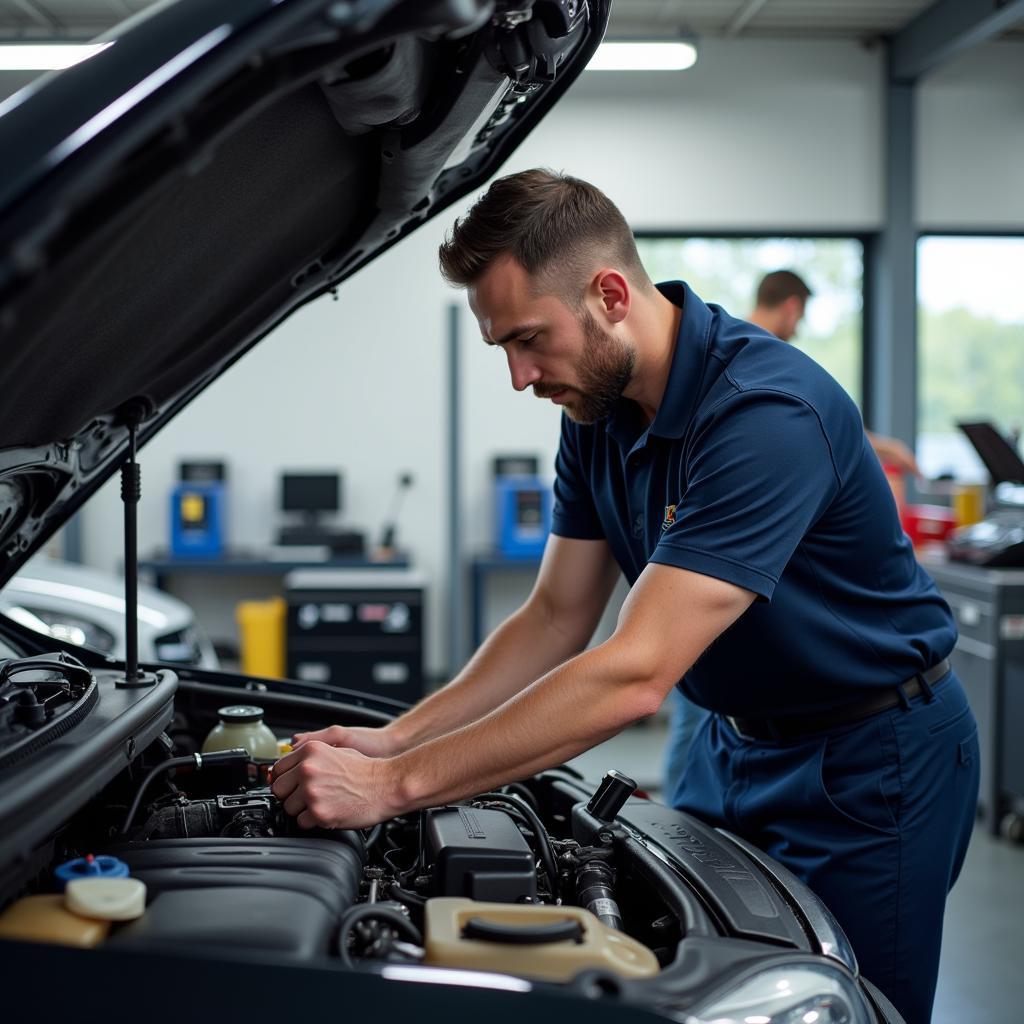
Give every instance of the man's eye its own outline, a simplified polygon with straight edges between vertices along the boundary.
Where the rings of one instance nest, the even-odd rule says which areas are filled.
[[[539,334],[535,334],[525,338],[520,339],[520,344],[523,346],[527,346],[531,344],[535,341]]]

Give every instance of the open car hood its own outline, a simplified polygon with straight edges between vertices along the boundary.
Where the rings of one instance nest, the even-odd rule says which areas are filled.
[[[128,423],[136,420],[141,444],[294,309],[336,285],[454,201],[483,184],[582,70],[598,45],[608,18],[609,0],[180,0],[151,9],[121,26],[106,48],[76,67],[38,81],[0,105],[0,394],[0,585],[117,469],[128,448]]]

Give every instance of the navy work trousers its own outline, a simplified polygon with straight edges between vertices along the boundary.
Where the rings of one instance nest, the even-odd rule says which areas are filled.
[[[961,869],[975,818],[979,776],[978,730],[959,679],[951,672],[934,686],[931,700],[925,694],[865,720],[797,740],[770,742],[742,738],[721,715],[709,715],[694,739],[683,775],[672,799],[673,805],[749,840],[790,869],[823,899],[850,938],[863,974],[887,995],[910,1024],[928,1024],[937,980],[945,898]]]

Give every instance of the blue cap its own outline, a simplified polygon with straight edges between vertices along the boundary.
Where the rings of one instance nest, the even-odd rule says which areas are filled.
[[[74,859],[63,863],[56,868],[54,872],[62,890],[68,882],[81,878],[96,877],[112,878],[129,877],[129,866],[121,860],[112,856],[101,855]]]

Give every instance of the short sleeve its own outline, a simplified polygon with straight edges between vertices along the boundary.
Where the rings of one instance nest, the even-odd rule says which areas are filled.
[[[837,494],[841,483],[829,441],[817,412],[803,400],[784,393],[760,390],[738,392],[719,405],[699,428],[687,458],[685,491],[674,513],[674,522],[665,529],[649,561],[680,567],[731,582],[769,600],[794,551]]]
[[[552,517],[552,534],[574,539],[603,539],[605,534],[598,516],[592,492],[583,468],[577,428],[563,412],[560,444],[555,464],[556,473]]]

